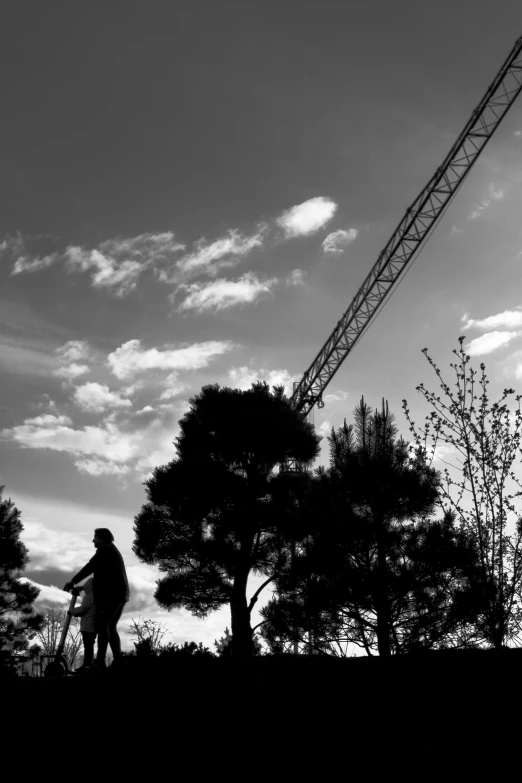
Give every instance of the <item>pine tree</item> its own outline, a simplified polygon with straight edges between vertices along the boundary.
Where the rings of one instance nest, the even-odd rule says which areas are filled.
[[[43,616],[35,612],[33,605],[40,590],[27,581],[21,581],[21,575],[29,560],[27,549],[20,539],[23,528],[20,518],[21,514],[12,501],[3,499],[4,486],[0,486],[0,666],[8,666],[13,656],[27,650],[29,643],[43,624]]]
[[[308,652],[345,655],[349,643],[356,643],[370,655],[377,649],[381,656],[453,643],[470,618],[470,579],[475,572],[476,554],[469,537],[455,528],[453,515],[447,513],[442,521],[433,521],[431,517],[438,494],[438,473],[427,466],[421,455],[409,456],[406,442],[395,438],[397,431],[386,405],[374,414],[363,401],[354,412],[356,424],[333,430],[330,439],[330,468],[318,470],[302,502],[302,524],[309,533],[303,537],[291,566],[276,580],[276,597],[260,612],[266,621],[260,632],[273,652],[290,650],[292,639],[299,638]]]
[[[231,611],[232,649],[234,655],[249,656],[253,655],[251,612],[261,590],[273,580],[285,557],[285,522],[272,498],[273,468],[291,457],[309,464],[318,454],[318,439],[311,425],[290,407],[281,386],[270,392],[268,384],[256,383],[247,391],[207,385],[191,401],[191,408],[180,422],[181,432],[176,442],[178,457],[168,465],[157,469],[146,483],[148,500],[135,520],[135,554],[145,562],[158,565],[164,575],[154,595],[163,608],[184,607],[200,618],[228,603]],[[248,602],[247,583],[251,571],[267,577]]]

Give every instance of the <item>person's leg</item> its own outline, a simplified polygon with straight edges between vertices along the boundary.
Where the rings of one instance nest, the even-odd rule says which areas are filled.
[[[108,626],[110,614],[110,608],[106,605],[98,605],[96,611],[97,635],[98,638],[96,663],[101,666],[105,666],[105,660],[109,639],[109,631]]]
[[[121,617],[124,606],[124,602],[116,607],[114,613],[108,623],[108,640],[115,661],[121,657],[122,654],[121,649],[121,641],[117,629],[117,624]]]
[[[86,666],[90,665],[93,661],[94,657],[94,646],[96,635],[94,632],[82,632],[83,643],[84,649],[84,658],[83,665]]]

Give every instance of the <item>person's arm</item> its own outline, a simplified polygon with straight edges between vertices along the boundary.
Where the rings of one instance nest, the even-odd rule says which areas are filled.
[[[98,562],[98,551],[88,562],[70,581],[65,584],[63,589],[66,591],[70,590],[74,585],[89,576],[93,573]]]
[[[87,612],[89,608],[90,607],[86,608],[82,606],[80,606],[68,611],[68,614],[74,617],[80,617],[84,616]]]

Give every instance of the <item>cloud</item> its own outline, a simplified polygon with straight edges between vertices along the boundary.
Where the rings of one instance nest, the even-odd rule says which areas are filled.
[[[291,238],[301,236],[306,236],[316,232],[329,222],[337,210],[337,204],[331,199],[324,197],[314,197],[285,211],[277,218],[276,222],[284,231],[286,237]]]
[[[288,396],[292,395],[293,389],[293,382],[300,379],[301,375],[292,375],[285,369],[276,369],[272,370],[262,369],[257,370],[246,366],[234,367],[230,369],[229,374],[230,382],[234,388],[245,390],[251,389],[252,383],[259,381],[267,382],[270,387],[283,385]]]
[[[159,398],[162,400],[171,399],[175,397],[180,395],[186,389],[186,385],[178,380],[178,374],[174,371],[166,378],[165,383],[165,389]]]
[[[38,256],[32,256],[26,252],[23,235],[19,232],[15,235],[7,235],[0,244],[0,255],[7,255],[12,258],[16,258],[15,262],[11,270],[11,276],[17,275],[23,273],[30,273],[35,272],[50,266],[58,260],[60,256],[56,253],[49,254],[42,257]]]
[[[338,391],[327,394],[323,397],[324,402],[327,403],[341,401],[343,401],[347,399],[349,395],[347,391]]]
[[[326,420],[324,420],[316,430],[317,434],[318,434],[323,437],[327,437],[330,436],[332,427],[330,421]]]
[[[262,246],[267,227],[261,223],[257,232],[251,235],[243,235],[236,229],[231,229],[222,237],[210,243],[203,238],[194,243],[194,250],[181,258],[176,262],[174,272],[168,273],[163,270],[159,271],[159,279],[165,282],[176,282],[191,276],[201,274],[214,274],[223,267],[235,265],[244,257],[249,254],[255,249]]]
[[[34,449],[48,449],[61,452],[67,452],[77,456],[93,454],[117,462],[125,462],[132,458],[135,450],[130,438],[117,431],[114,425],[108,424],[104,426],[87,426],[82,429],[73,429],[71,419],[65,416],[48,415],[26,419],[23,424],[1,431],[1,435],[16,442],[22,447]]]
[[[134,339],[123,344],[107,357],[107,362],[113,374],[120,379],[124,379],[145,371],[154,370],[196,370],[207,366],[212,359],[231,350],[235,346],[229,341],[211,341],[193,344],[183,348],[172,349],[167,347],[161,351],[155,348],[147,349],[142,349],[140,340]]]
[[[76,459],[75,464],[80,473],[83,473],[97,477],[104,475],[124,476],[128,474],[131,469],[129,465],[123,465],[101,459],[90,458],[88,459]]]
[[[188,285],[181,285],[178,290],[184,291],[185,297],[178,307],[178,311],[196,310],[198,312],[213,310],[218,311],[247,303],[255,302],[263,293],[268,293],[277,282],[277,278],[261,280],[252,272],[247,272],[241,277],[234,281],[225,279],[220,279],[207,283],[195,283]]]
[[[344,252],[344,248],[355,240],[358,235],[358,230],[354,228],[351,228],[347,230],[340,229],[329,234],[327,236],[322,243],[323,251],[328,254],[340,254]]]
[[[55,370],[53,374],[69,382],[91,371],[86,364],[78,364],[77,361],[90,359],[91,351],[87,341],[83,340],[70,340],[55,350],[55,354],[61,362],[65,363],[63,366]]]
[[[177,242],[172,232],[146,233],[131,237],[119,237],[101,242],[97,247],[89,248],[70,244],[63,252],[50,254],[42,258],[24,253],[18,258],[11,273],[16,274],[39,271],[62,259],[70,272],[92,272],[91,282],[94,287],[110,289],[118,298],[124,296],[134,289],[140,275],[151,266],[171,261],[174,255],[185,249],[185,245]],[[0,249],[23,250],[23,242],[21,236],[4,240]]]
[[[23,239],[21,233],[19,232],[15,235],[7,235],[0,244],[0,254],[19,255],[23,254],[25,252]]]
[[[72,362],[89,359],[91,354],[91,350],[87,341],[85,340],[72,340],[67,342],[55,351],[56,355],[64,362]]]
[[[492,331],[470,341],[465,347],[466,352],[471,356],[479,356],[489,354],[506,345],[522,333],[521,332],[503,331]]]
[[[481,319],[470,319],[467,313],[461,319],[464,323],[460,330],[466,330],[470,328],[487,329],[507,328],[511,329],[522,326],[522,309],[517,309],[513,310],[506,310],[500,313]]]
[[[505,191],[495,187],[491,182],[488,187],[488,188],[486,197],[480,202],[476,206],[469,215],[468,220],[474,220],[478,219],[491,204],[494,201],[502,199],[505,195]]]
[[[518,131],[514,131],[513,135],[516,137],[518,137],[522,136],[522,130],[516,130]]]
[[[295,286],[299,286],[304,285],[304,281],[307,273],[303,270],[299,268],[292,270],[291,274],[287,277],[286,282],[288,285]]]
[[[34,256],[36,257],[21,256],[17,259],[12,269],[11,276],[23,273],[32,273],[48,267],[55,263],[60,257],[58,253],[53,253],[43,257]]]
[[[154,466],[171,461],[175,456],[175,450],[172,444],[179,430],[178,421],[185,409],[187,402],[177,401],[157,411],[155,417],[144,423],[132,418],[118,422],[109,416],[101,425],[75,429],[70,418],[48,414],[28,419],[21,424],[0,432],[0,436],[16,443],[23,448],[34,449],[46,449],[71,455],[78,471],[96,476],[105,475],[124,475],[134,470],[140,477],[147,475]]]
[[[92,286],[98,287],[114,288],[115,295],[122,298],[136,287],[137,280],[143,269],[142,263],[136,261],[126,260],[118,263],[115,259],[105,255],[97,249],[86,251],[79,247],[73,246],[66,249],[67,265],[70,271],[86,271],[93,268],[95,271],[92,277]]]
[[[55,370],[54,374],[58,377],[62,378],[67,381],[72,381],[81,376],[85,374],[90,372],[90,368],[86,365],[81,365],[74,363],[70,364],[72,365],[62,367]]]
[[[117,408],[132,407],[132,403],[130,399],[121,396],[124,391],[115,392],[111,392],[108,386],[90,382],[76,388],[74,392],[74,400],[79,407],[88,412],[97,413],[101,413],[110,408]]]

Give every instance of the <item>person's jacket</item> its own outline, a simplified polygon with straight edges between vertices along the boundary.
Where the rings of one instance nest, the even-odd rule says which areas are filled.
[[[80,632],[85,632],[96,633],[96,611],[92,589],[84,593],[81,605],[71,610],[72,616],[79,617],[81,618],[80,627]]]
[[[124,563],[120,552],[112,542],[99,547],[91,559],[72,579],[73,585],[92,574],[94,578],[93,593],[95,604],[100,605],[108,603],[126,603],[129,599],[129,586]]]

